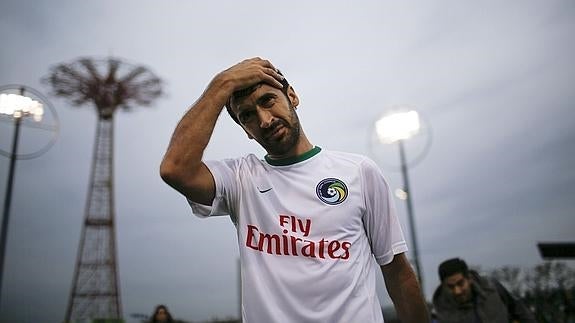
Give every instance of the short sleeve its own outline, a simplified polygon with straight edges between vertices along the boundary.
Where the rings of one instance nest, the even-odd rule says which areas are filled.
[[[216,190],[214,199],[211,205],[205,205],[192,201],[188,199],[188,202],[191,207],[194,214],[199,217],[204,217],[230,215],[234,218],[231,200],[237,193],[237,187],[235,179],[238,166],[238,161],[233,159],[228,159],[220,161],[206,161],[204,162],[213,176]]]
[[[402,253],[408,250],[401,227],[401,225],[397,217],[395,208],[388,183],[381,172],[379,168],[372,160],[366,158],[361,164],[362,180],[362,191],[363,191],[366,210],[363,220],[367,236],[370,243],[372,252],[376,260],[379,265],[385,265],[389,263],[393,260],[394,255]]]

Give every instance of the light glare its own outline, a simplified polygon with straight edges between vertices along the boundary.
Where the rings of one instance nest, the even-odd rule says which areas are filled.
[[[395,192],[396,197],[402,200],[406,200],[408,195],[403,189],[396,189]]]
[[[3,93],[5,94],[0,94],[0,114],[3,114],[11,116],[15,118],[20,118],[24,116],[32,116],[35,121],[41,121],[44,111],[42,103],[25,96],[14,94],[7,94]]]
[[[376,123],[376,132],[380,141],[386,144],[395,142],[399,140],[405,140],[417,134],[420,128],[419,116],[417,112],[412,110],[413,111],[395,113],[381,118]]]

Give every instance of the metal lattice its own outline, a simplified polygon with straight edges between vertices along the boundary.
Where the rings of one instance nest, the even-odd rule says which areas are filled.
[[[88,58],[81,58],[70,63],[55,66],[45,81],[51,85],[55,95],[68,98],[73,105],[92,103],[98,112],[98,118],[89,187],[81,236],[71,292],[64,322],[73,322],[100,319],[122,319],[122,314],[118,272],[113,181],[113,164],[114,112],[120,109],[131,110],[131,104],[148,105],[162,93],[160,79],[141,66],[132,66],[114,58],[100,60]]]
[[[95,318],[121,318],[121,304],[119,288],[118,269],[115,235],[115,218],[113,194],[113,118],[105,119],[100,118],[98,122],[88,197],[72,289],[66,316],[66,323],[76,319]]]

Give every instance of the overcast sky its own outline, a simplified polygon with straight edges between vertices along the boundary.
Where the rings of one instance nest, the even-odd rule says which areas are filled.
[[[438,284],[436,266],[447,257],[462,256],[472,265],[491,268],[507,265],[530,266],[542,262],[535,245],[539,241],[575,241],[575,63],[575,1],[518,1],[202,1],[166,0],[110,1],[43,1],[1,0],[0,5],[0,84],[24,84],[48,96],[50,89],[40,81],[54,64],[71,61],[82,56],[115,56],[135,64],[143,64],[164,80],[165,96],[149,107],[115,115],[115,187],[119,272],[124,318],[133,313],[150,314],[156,304],[166,303],[175,317],[191,321],[237,315],[237,248],[234,228],[229,218],[199,219],[193,216],[184,198],[161,182],[157,169],[176,123],[217,72],[254,55],[269,59],[290,79],[301,100],[299,115],[309,139],[319,147],[369,155],[379,163],[394,189],[402,186],[401,174],[395,170],[399,157],[396,150],[371,143],[373,122],[382,114],[396,107],[412,107],[425,117],[426,130],[407,145],[409,159],[418,156],[425,141],[430,138],[431,148],[409,172],[427,298]],[[96,121],[93,106],[73,107],[61,98],[49,97],[60,118],[60,136],[54,146],[40,157],[17,162],[9,230],[0,316],[3,322],[62,322],[69,295],[86,200]],[[251,152],[264,154],[225,114],[221,117],[205,156],[210,159],[241,156]],[[0,192],[3,204],[10,159],[0,156]],[[0,150],[10,150],[11,123],[1,122]],[[406,238],[410,238],[404,200],[396,200]],[[380,297],[385,304],[390,302],[381,284]]]

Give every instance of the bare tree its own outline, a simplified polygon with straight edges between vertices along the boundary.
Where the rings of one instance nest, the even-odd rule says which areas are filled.
[[[530,268],[524,268],[508,266],[503,267],[490,271],[490,275],[508,287],[515,296],[522,298],[525,303],[534,313],[538,322],[547,323],[568,323],[575,322],[575,269],[562,262],[545,262]]]
[[[523,296],[526,289],[524,277],[525,275],[524,271],[520,269],[522,268],[511,266],[506,266],[499,268],[495,269],[490,272],[490,276],[494,278],[500,282],[513,294],[517,296]]]

